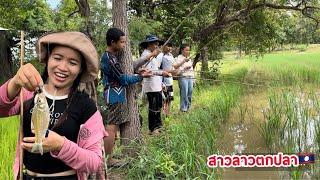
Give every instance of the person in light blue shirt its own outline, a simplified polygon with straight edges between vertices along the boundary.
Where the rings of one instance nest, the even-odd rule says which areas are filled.
[[[177,74],[177,70],[173,67],[173,65],[175,62],[173,55],[171,54],[172,48],[172,44],[173,43],[169,42],[162,47],[163,51],[163,52],[158,55],[157,58],[161,59],[161,64],[160,68],[165,71],[172,74],[172,75],[176,75]],[[163,77],[163,80],[162,80],[164,87],[164,98],[163,111],[165,116],[168,116],[170,113],[170,105],[174,98],[173,93],[173,78],[172,76],[170,77]]]

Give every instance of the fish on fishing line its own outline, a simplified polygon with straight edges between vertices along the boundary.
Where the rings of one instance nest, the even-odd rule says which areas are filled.
[[[46,134],[47,133],[50,120],[50,114],[49,107],[47,102],[46,97],[43,91],[43,86],[37,89],[34,101],[35,104],[32,112],[31,121],[31,129],[32,131],[35,135],[35,142],[31,150],[31,152],[40,152],[41,155],[43,155],[43,151],[42,142],[45,138]]]

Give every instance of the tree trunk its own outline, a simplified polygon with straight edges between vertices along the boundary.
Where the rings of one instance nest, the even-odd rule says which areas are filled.
[[[2,85],[3,81],[4,81],[12,77],[13,76],[12,63],[12,56],[10,48],[10,43],[6,34],[6,31],[0,31],[0,68],[1,66],[0,75],[0,82]]]
[[[135,86],[129,86],[126,88],[127,92],[127,103],[122,106],[123,112],[125,116],[129,119],[129,122],[124,124],[120,126],[121,144],[125,146],[124,152],[130,156],[133,156],[135,153],[135,149],[128,148],[128,144],[129,145],[134,142],[141,142],[141,126],[139,120],[138,109],[135,94]],[[127,38],[127,42],[124,51],[118,54],[118,57],[121,63],[125,73],[133,73],[132,56],[130,46],[130,42],[128,36],[128,23],[127,17],[126,6],[127,0],[112,0],[112,16],[113,26],[119,28],[125,33]]]
[[[208,49],[207,47],[203,47],[201,50],[201,56],[200,58],[202,62],[201,67],[201,73],[200,73],[202,78],[206,78],[206,75],[209,70],[208,67]]]
[[[80,14],[85,20],[86,21],[85,24],[83,31],[92,41],[93,39],[92,33],[94,30],[94,25],[93,25],[91,20],[90,19],[90,8],[88,0],[75,0],[76,3],[79,9],[79,12]]]

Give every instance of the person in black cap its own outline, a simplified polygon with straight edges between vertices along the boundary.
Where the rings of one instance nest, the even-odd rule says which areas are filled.
[[[156,134],[160,133],[160,130],[159,130],[162,126],[161,116],[162,100],[162,78],[161,76],[169,77],[170,75],[169,73],[165,71],[159,70],[161,64],[160,60],[156,58],[152,58],[149,62],[144,65],[146,69],[148,69],[152,71],[154,76],[148,78],[144,78],[142,88],[143,92],[147,94],[147,96],[149,104],[149,109],[148,116],[149,128],[150,134]],[[141,56],[141,58],[143,58],[147,56],[156,49],[158,49],[159,43],[162,42],[157,36],[153,35],[147,35],[146,38],[140,45],[144,50]]]

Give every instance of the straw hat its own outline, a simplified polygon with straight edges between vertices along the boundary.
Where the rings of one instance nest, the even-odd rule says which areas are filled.
[[[48,59],[49,54],[48,53],[48,48],[50,44],[61,45],[69,47],[76,50],[80,52],[84,58],[86,65],[86,69],[83,73],[81,78],[81,82],[86,83],[95,80],[97,77],[99,69],[99,60],[97,52],[95,47],[90,39],[84,34],[80,32],[57,32],[55,33],[50,33],[40,37],[37,43],[36,47],[36,51],[40,62],[45,63]]]

